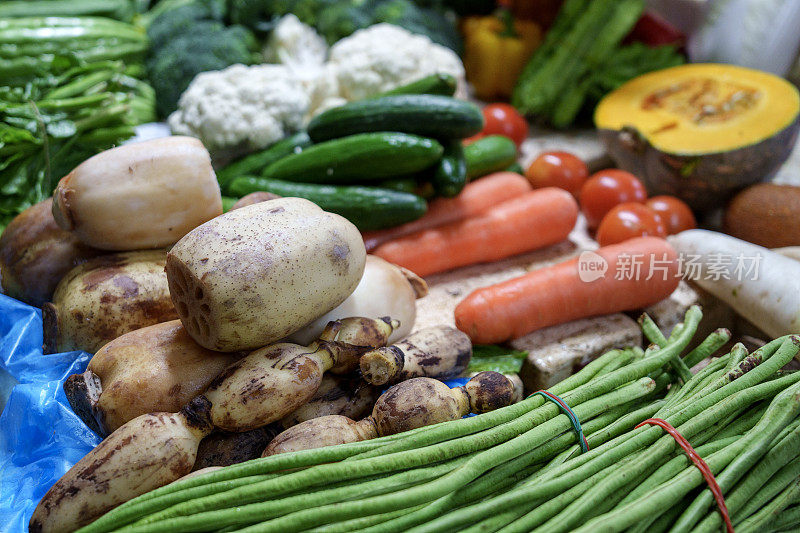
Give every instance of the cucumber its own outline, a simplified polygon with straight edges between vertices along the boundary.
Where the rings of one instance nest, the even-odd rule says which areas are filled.
[[[275,143],[262,151],[251,154],[235,161],[226,166],[217,173],[217,180],[225,193],[226,187],[234,178],[244,175],[259,174],[270,165],[287,156],[299,153],[305,148],[311,145],[311,140],[306,132],[300,132]]]
[[[396,131],[436,138],[453,139],[469,137],[481,131],[484,124],[483,117],[480,109],[472,103],[444,96],[424,94],[415,95],[398,95],[357,101],[327,110],[313,118],[308,126],[308,133],[312,140],[318,142],[363,132],[387,131]]]
[[[452,75],[444,73],[436,73],[399,87],[378,94],[370,98],[377,98],[405,94],[431,94],[445,96],[453,96],[457,87],[457,80]]]
[[[353,135],[310,146],[300,153],[287,156],[270,165],[261,173],[265,177],[302,182],[339,184],[357,181],[378,181],[386,178],[411,174],[432,166],[442,157],[443,145],[432,139],[396,132],[382,132]]]
[[[431,182],[435,191],[438,196],[449,197],[455,197],[464,187],[467,180],[467,169],[463,146],[461,140],[453,140],[446,145],[444,154],[433,175]]]
[[[336,213],[348,219],[362,231],[387,228],[409,222],[422,216],[427,211],[427,205],[424,199],[413,194],[374,187],[358,186],[341,186],[297,183],[262,177],[238,177],[229,185],[233,195],[242,196],[258,191],[266,191],[286,197],[299,197],[308,199],[327,211]]]
[[[505,170],[509,172],[512,172],[524,175],[525,173],[523,167],[516,161],[509,166],[505,169]]]
[[[392,190],[404,192],[413,193],[417,190],[419,185],[414,178],[395,178],[383,181],[376,184],[379,187]]]
[[[516,162],[517,154],[516,146],[512,140],[507,137],[498,135],[492,135],[482,138],[464,147],[464,153],[467,170],[467,179],[471,180],[491,173],[503,170]]]

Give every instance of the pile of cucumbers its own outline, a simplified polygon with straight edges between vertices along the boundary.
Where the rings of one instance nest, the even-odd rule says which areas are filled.
[[[437,74],[379,96],[350,103],[324,112],[312,119],[305,132],[300,132],[273,145],[264,151],[246,157],[227,166],[217,174],[224,195],[237,198],[258,191],[309,199],[324,209],[345,216],[361,230],[382,229],[414,220],[426,213],[428,197],[436,196],[453,197],[461,191],[469,179],[509,167],[516,161],[516,147],[510,139],[498,136],[486,137],[464,147],[461,140],[482,131],[483,119],[480,109],[470,102],[453,98],[456,82],[451,76]]]

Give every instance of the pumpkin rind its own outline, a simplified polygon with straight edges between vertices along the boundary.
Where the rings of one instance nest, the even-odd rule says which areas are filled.
[[[595,121],[602,142],[618,166],[635,174],[643,180],[651,194],[669,194],[681,197],[696,211],[722,205],[733,193],[748,185],[769,179],[790,155],[800,127],[800,94],[795,87],[784,80],[770,74],[732,65],[693,64],[675,67],[643,75],[629,82],[605,97],[595,110]],[[724,105],[714,105],[713,95],[734,96],[739,88],[746,92],[748,103],[739,106],[735,97],[722,98]],[[704,115],[703,107],[691,107],[696,100],[710,100],[701,90],[711,86],[711,113]],[[675,94],[685,91],[670,101],[670,90]],[[651,105],[655,97],[657,105]]]

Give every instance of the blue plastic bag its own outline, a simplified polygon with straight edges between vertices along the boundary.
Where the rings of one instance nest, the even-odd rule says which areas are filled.
[[[76,352],[42,355],[42,323],[40,310],[0,294],[0,366],[15,378],[18,384],[13,388],[0,418],[0,532],[27,532],[29,519],[42,496],[73,465],[99,443],[100,439],[74,414],[63,391],[63,383],[69,375],[83,372],[90,358],[86,352]]]

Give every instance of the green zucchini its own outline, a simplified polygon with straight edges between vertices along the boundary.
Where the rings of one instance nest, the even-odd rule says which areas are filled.
[[[310,146],[300,153],[287,156],[270,165],[261,173],[265,177],[301,182],[338,184],[368,180],[377,181],[387,178],[412,174],[434,165],[442,157],[443,149],[441,144],[432,139],[396,132],[382,132],[353,135]]]
[[[481,110],[472,103],[445,96],[422,94],[414,95],[398,95],[357,101],[327,110],[313,118],[307,127],[310,138],[317,142],[359,133],[382,131],[396,131],[436,138],[451,139],[466,138],[481,131],[484,124]]]
[[[464,187],[467,180],[467,169],[463,146],[461,140],[453,140],[446,145],[444,154],[439,164],[436,168],[431,182],[435,191],[438,196],[449,197],[455,197]]]
[[[437,73],[425,77],[405,85],[389,90],[376,95],[371,98],[377,98],[405,94],[431,94],[445,96],[453,96],[457,87],[457,82],[456,78],[449,74],[443,73]]]
[[[517,161],[517,148],[513,141],[507,137],[498,135],[491,135],[482,138],[464,147],[464,153],[467,171],[467,179],[471,180],[495,172],[504,170]]]
[[[217,173],[217,179],[224,193],[227,186],[237,176],[259,174],[270,165],[287,156],[299,153],[312,143],[306,132],[299,132],[293,135],[275,143],[262,151],[251,154],[235,161],[226,166]]]
[[[254,176],[235,178],[230,186],[231,193],[240,197],[258,191],[266,191],[286,197],[299,197],[308,199],[327,211],[336,213],[348,219],[362,231],[387,228],[409,222],[422,216],[427,211],[427,205],[424,199],[409,193],[373,187],[359,186],[326,185],[299,183]]]

